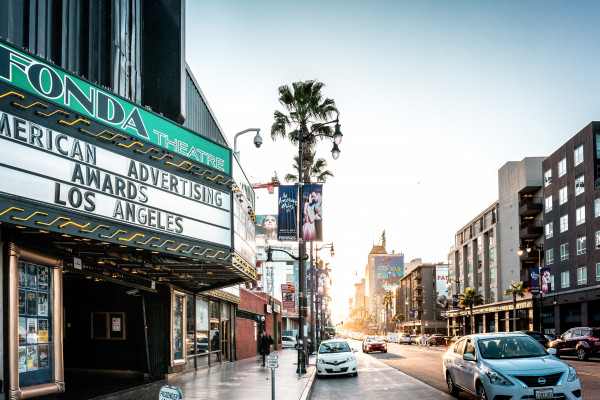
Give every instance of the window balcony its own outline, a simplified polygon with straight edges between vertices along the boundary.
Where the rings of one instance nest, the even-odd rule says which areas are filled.
[[[544,233],[543,222],[541,221],[527,221],[529,222],[524,222],[520,224],[519,238],[523,239],[534,239],[540,236]]]
[[[523,217],[526,216],[534,216],[538,214],[543,211],[543,203],[542,198],[538,197],[527,197],[523,198],[519,204],[519,215]]]

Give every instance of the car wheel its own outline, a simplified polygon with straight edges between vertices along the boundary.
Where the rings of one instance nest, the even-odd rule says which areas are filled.
[[[582,347],[580,347],[577,351],[577,357],[580,361],[584,361],[587,360],[588,356],[588,355],[584,348]]]
[[[478,400],[488,400],[488,398],[484,388],[482,384],[480,382],[477,386],[477,396]]]
[[[459,392],[458,388],[455,385],[451,374],[448,370],[446,373],[446,380],[448,389],[448,393],[452,396],[457,397]]]

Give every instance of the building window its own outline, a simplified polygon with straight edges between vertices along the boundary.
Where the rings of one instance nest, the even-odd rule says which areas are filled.
[[[582,163],[584,159],[583,148],[583,144],[582,144],[575,149],[574,154],[574,165],[576,166]]]
[[[579,194],[583,193],[585,189],[584,186],[584,175],[581,175],[575,179],[575,196],[578,196]]]
[[[553,222],[551,222],[545,225],[545,237],[548,238],[552,238],[553,236]]]
[[[469,274],[472,273],[472,260],[468,260],[468,272]]]
[[[482,287],[483,285],[483,274],[484,273],[480,272],[478,274],[478,287]]]
[[[561,261],[564,261],[568,259],[569,257],[569,244],[567,243],[565,243],[561,245],[560,248]]]
[[[495,248],[490,248],[489,251],[489,264],[492,265],[495,263]]]
[[[552,197],[551,195],[545,198],[545,211],[546,213],[551,211],[552,209]]]
[[[561,273],[561,288],[568,288],[570,284],[569,279],[569,272],[567,271]]]
[[[596,265],[596,281],[600,281],[600,263],[599,263],[597,264]]]
[[[564,158],[558,162],[558,177],[562,177],[566,172],[566,158]]]
[[[596,218],[600,216],[600,199],[595,199],[594,206],[595,212],[595,216]]]
[[[492,246],[494,243],[495,241],[493,228],[488,231],[489,239],[489,246]]]
[[[582,206],[576,209],[576,224],[577,226],[583,224],[585,221],[585,206]]]
[[[577,255],[585,254],[586,252],[586,236],[582,236],[577,238]]]
[[[546,265],[552,265],[554,262],[554,253],[553,248],[546,250]]]
[[[559,228],[561,233],[567,231],[568,229],[568,215],[562,215],[559,220],[560,224]]]
[[[482,249],[482,244],[483,238],[482,236],[478,236],[477,239],[477,243],[478,251],[479,253]]]
[[[460,292],[464,292],[464,281],[461,280],[460,283]]]
[[[496,300],[495,292],[495,288],[490,288],[490,294],[491,302],[495,302]]]
[[[479,270],[482,266],[482,254],[478,254],[477,258],[477,262],[478,268]]]
[[[553,171],[549,170],[544,173],[544,184],[546,187],[550,185],[552,182],[552,172]]]
[[[577,281],[578,285],[582,285],[587,284],[587,267],[583,266],[585,267],[579,267],[577,270]]]
[[[490,268],[489,276],[490,282],[490,284],[493,284],[495,281],[495,268]]]
[[[467,249],[468,257],[471,257],[472,253],[472,242],[469,242],[467,245]]]
[[[553,290],[552,288],[555,288],[555,282],[554,275],[551,275],[550,277],[551,285],[551,290]]]
[[[470,276],[468,278],[468,287],[473,288],[473,278],[474,277]]]
[[[561,205],[567,202],[568,192],[567,186],[565,186],[559,190],[559,205]]]

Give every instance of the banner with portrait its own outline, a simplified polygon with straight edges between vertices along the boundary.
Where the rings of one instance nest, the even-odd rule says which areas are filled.
[[[323,241],[322,224],[322,218],[323,214],[322,207],[322,199],[323,185],[310,184],[302,186],[302,238],[304,242],[319,242]]]
[[[257,215],[255,223],[255,233],[256,238],[261,238],[277,240],[278,220],[278,215]]]
[[[280,241],[297,241],[297,215],[298,199],[297,186],[291,185],[279,186],[278,211],[278,216],[277,239]]]
[[[550,268],[546,267],[545,268],[541,268],[541,285],[542,293],[546,294],[552,291],[551,282],[551,277]]]

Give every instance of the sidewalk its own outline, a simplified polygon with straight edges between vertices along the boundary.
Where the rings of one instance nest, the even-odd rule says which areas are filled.
[[[206,399],[217,400],[271,399],[272,392],[271,369],[262,366],[262,360],[257,356],[236,362],[227,363],[198,371],[186,373],[171,379],[150,384],[99,398],[103,400],[156,400],[161,387],[165,385],[178,387],[182,391],[184,400]],[[307,372],[300,377],[296,374],[297,352],[292,349],[286,349],[271,353],[279,356],[279,367],[275,369],[275,395],[276,399],[296,400],[307,400],[315,377],[314,356],[310,356],[310,364],[307,368]]]

